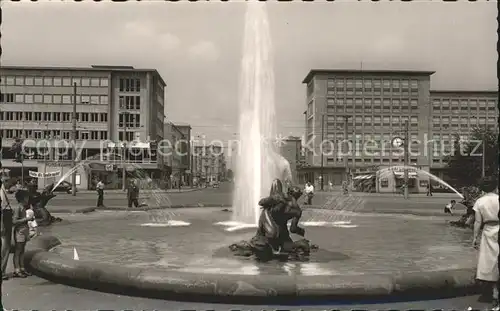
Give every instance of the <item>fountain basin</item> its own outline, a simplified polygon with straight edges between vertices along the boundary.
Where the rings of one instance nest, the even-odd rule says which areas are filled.
[[[415,299],[475,292],[475,252],[470,249],[469,232],[448,227],[442,219],[401,215],[397,216],[380,216],[353,215],[345,217],[325,211],[306,210],[303,222],[313,224],[306,227],[306,236],[321,249],[312,255],[309,262],[281,262],[257,263],[251,259],[234,257],[226,250],[229,245],[252,236],[255,229],[245,229],[228,232],[227,228],[215,223],[228,220],[230,216],[219,209],[201,209],[179,210],[166,221],[182,221],[190,226],[145,227],[140,224],[151,222],[147,213],[108,213],[102,216],[93,214],[92,218],[100,221],[85,220],[83,215],[74,215],[69,225],[57,225],[49,229],[40,239],[53,235],[58,236],[63,243],[50,251],[38,250],[27,257],[30,268],[37,274],[48,279],[75,286],[132,295],[169,299],[216,301],[230,301],[243,303],[272,302],[284,299],[290,304],[290,299],[366,300],[379,297]],[[78,250],[81,261],[72,260],[73,247]],[[324,221],[330,226],[318,226]]]

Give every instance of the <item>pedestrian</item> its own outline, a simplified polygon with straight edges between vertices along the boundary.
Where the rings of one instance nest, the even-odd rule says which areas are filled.
[[[433,196],[432,192],[433,190],[431,182],[429,180],[429,183],[427,185],[427,196]]]
[[[342,193],[345,195],[349,194],[348,193],[348,185],[347,181],[343,181],[342,184]]]
[[[332,192],[333,192],[334,188],[333,190],[333,185],[332,181],[329,181],[329,191]]]
[[[97,205],[98,208],[103,207],[104,207],[103,201],[104,197],[104,184],[100,178],[96,186],[97,194],[98,194]]]
[[[499,220],[498,216],[499,210],[499,200],[498,191],[496,183],[492,181],[483,182],[483,189],[486,193],[476,201],[473,207],[475,214],[473,245],[474,248],[479,249],[479,252],[476,277],[483,286],[483,290],[479,300],[483,302],[493,302],[498,308],[498,292],[499,270],[498,264],[499,248],[498,240],[499,226]]]
[[[306,205],[312,205],[312,201],[314,194],[314,187],[311,182],[307,182],[305,187],[304,191],[306,195],[306,199],[307,199]]]
[[[445,214],[450,214],[450,215],[454,214],[452,212],[454,207],[456,203],[456,201],[455,200],[451,200],[450,203],[445,206],[444,211]]]
[[[132,208],[132,205],[137,208],[139,206],[138,201],[139,193],[139,189],[135,181],[131,181],[130,185],[129,186],[127,196],[128,194],[128,208]]]
[[[2,280],[7,280],[8,278],[6,271],[12,243],[12,226],[13,212],[9,202],[5,188],[5,183],[0,179],[0,193],[1,219],[0,223],[1,229],[1,262]]]
[[[29,198],[29,193],[24,190],[16,191],[15,197],[19,204],[19,205],[13,208],[13,226],[14,248],[14,253],[13,260],[14,270],[13,277],[18,278],[25,278],[31,274],[25,270],[24,263],[24,256],[26,243],[29,239],[29,229],[28,222],[33,220],[33,217],[28,218],[26,212],[30,207]]]

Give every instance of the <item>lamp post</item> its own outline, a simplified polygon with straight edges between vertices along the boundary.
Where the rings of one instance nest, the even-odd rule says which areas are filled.
[[[123,116],[123,126],[124,132],[123,130],[122,153],[122,191],[126,191],[127,187],[126,186],[126,151],[127,131],[127,121],[129,114],[129,112],[125,111],[121,113]]]

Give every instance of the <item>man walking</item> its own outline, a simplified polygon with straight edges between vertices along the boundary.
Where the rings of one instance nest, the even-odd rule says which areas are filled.
[[[310,183],[312,182],[307,182],[305,187],[304,191],[306,195],[307,200],[306,205],[312,205],[312,199],[314,195],[314,186]]]
[[[137,208],[139,206],[138,201],[139,193],[139,189],[135,181],[131,181],[130,185],[129,186],[127,195],[128,197],[128,208],[132,208],[132,205]]]
[[[104,197],[104,184],[100,178],[96,186],[97,194],[98,194],[97,205],[98,208],[103,207],[104,207],[103,201]]]

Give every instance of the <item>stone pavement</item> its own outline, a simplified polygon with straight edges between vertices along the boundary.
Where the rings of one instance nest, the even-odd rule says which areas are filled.
[[[437,300],[402,302],[392,302],[376,301],[365,304],[340,304],[333,301],[328,304],[307,306],[308,302],[304,302],[302,306],[280,306],[258,305],[250,306],[169,301],[125,296],[91,291],[53,283],[37,277],[33,276],[25,279],[13,279],[6,281],[2,284],[2,299],[3,307],[9,310],[15,309],[20,310],[37,310],[41,311],[54,310],[164,310],[172,311],[191,310],[235,311],[235,310],[256,311],[268,310],[313,311],[338,310],[426,310],[466,310],[470,307],[474,310],[488,310],[489,305],[477,302],[477,296],[471,296]]]

